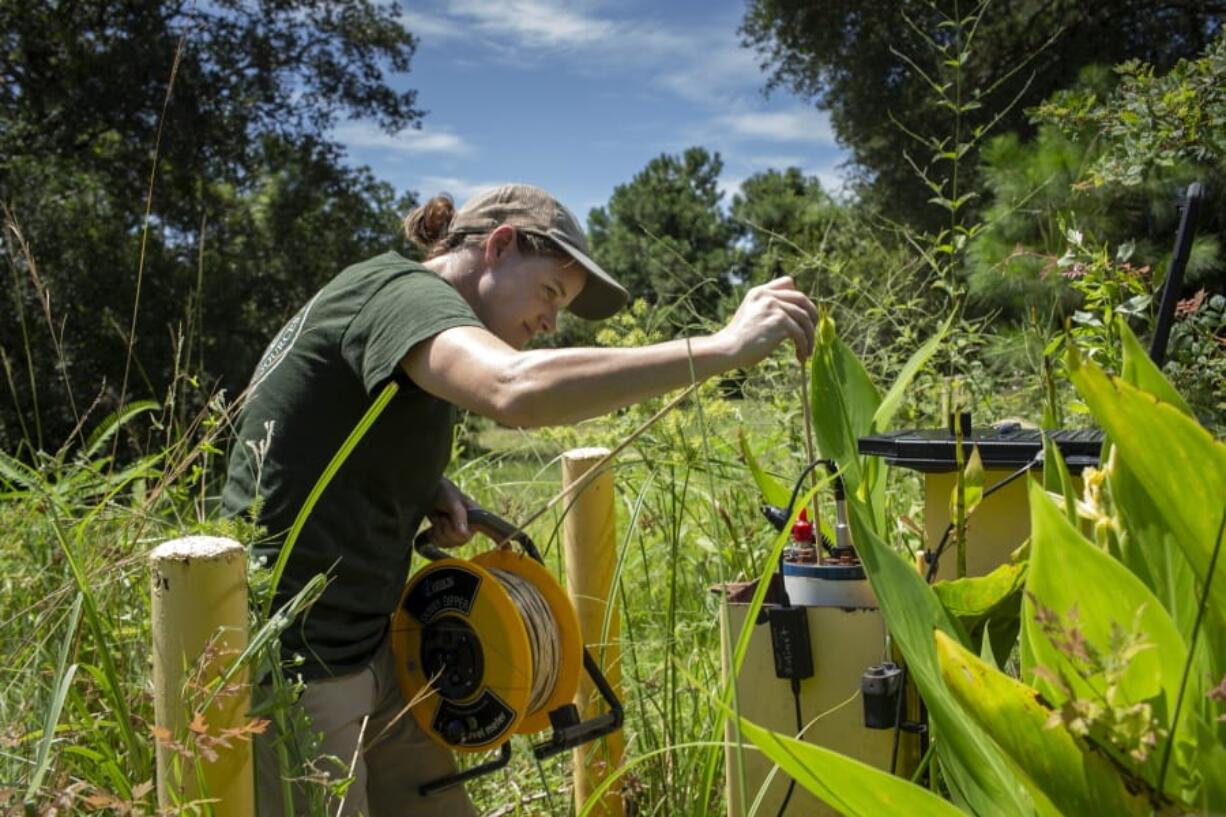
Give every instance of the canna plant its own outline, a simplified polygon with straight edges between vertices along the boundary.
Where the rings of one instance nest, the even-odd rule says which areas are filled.
[[[862,461],[840,460],[845,475],[860,475],[862,490],[849,492],[854,539],[888,627],[928,708],[936,763],[935,788],[948,794],[948,809],[935,802],[932,791],[791,738],[742,722],[742,734],[816,796],[850,816],[889,813],[998,815],[1143,815],[1214,814],[1226,811],[1226,566],[1221,557],[1226,529],[1226,446],[1193,419],[1187,406],[1149,359],[1122,319],[1117,320],[1122,375],[1109,376],[1070,343],[1065,356],[1069,378],[1107,437],[1101,468],[1085,471],[1079,497],[1056,448],[1048,446],[1045,480],[1029,480],[1031,536],[1025,559],[984,577],[929,585],[910,562],[887,544]],[[859,385],[838,377],[841,350],[828,326],[813,362],[815,392],[829,403],[816,417],[824,453],[854,451],[854,425],[845,421]],[[1014,676],[1000,669],[1006,654],[996,639],[971,640],[967,606],[986,616],[1008,596],[1021,597],[1020,631],[1005,649],[1019,656]]]

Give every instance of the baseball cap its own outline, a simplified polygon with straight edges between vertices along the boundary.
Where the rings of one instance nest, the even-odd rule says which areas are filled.
[[[568,307],[569,312],[588,320],[599,320],[612,316],[625,305],[628,299],[628,291],[590,257],[585,235],[574,214],[543,189],[525,184],[507,184],[475,194],[454,214],[448,233],[486,233],[506,223],[522,231],[549,239],[584,268],[588,274],[584,287]]]

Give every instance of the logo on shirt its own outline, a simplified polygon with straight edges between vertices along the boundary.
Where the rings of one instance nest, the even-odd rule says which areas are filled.
[[[265,350],[261,359],[254,372],[250,387],[252,391],[286,358],[301,333],[313,304],[320,297],[318,292],[294,317],[289,320]]]

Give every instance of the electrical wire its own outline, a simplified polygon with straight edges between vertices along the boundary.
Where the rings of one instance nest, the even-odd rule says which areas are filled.
[[[518,609],[527,631],[532,657],[532,687],[528,707],[528,714],[535,713],[547,704],[554,691],[560,671],[559,637],[556,619],[546,600],[530,581],[514,573],[498,569],[490,569],[490,573],[502,584]]]
[[[1042,450],[1031,461],[1006,477],[1000,480],[985,490],[980,502],[1027,473],[1033,468],[1043,463]],[[936,573],[939,564],[939,560],[948,543],[950,535],[954,527],[954,523],[952,520],[947,526],[937,548],[932,554],[925,577],[926,583],[931,583]]]
[[[798,679],[792,678],[790,683],[794,704],[796,731],[798,740],[805,729],[801,713],[800,694],[800,683]],[[796,783],[795,778],[791,778],[789,784],[786,794],[775,817],[783,817],[792,796]]]
[[[817,466],[825,464],[834,465],[832,461],[821,459],[815,459],[807,465],[796,481],[785,512],[785,518],[790,519],[798,496],[804,480]],[[801,711],[800,692],[800,681],[794,677],[791,681],[791,689],[793,697],[797,735],[799,736],[804,728]],[[781,607],[791,607],[783,577],[783,560],[779,560],[779,584]],[[786,794],[777,813],[777,817],[782,817],[789,803],[795,788],[796,781],[791,777]]]

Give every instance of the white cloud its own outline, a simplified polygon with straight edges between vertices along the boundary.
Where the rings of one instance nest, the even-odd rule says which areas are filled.
[[[463,28],[455,22],[442,16],[430,14],[422,11],[402,8],[400,12],[401,21],[411,33],[421,38],[440,40],[461,38],[464,34]]]
[[[383,149],[411,154],[440,154],[457,156],[471,153],[471,147],[459,136],[446,130],[424,129],[405,129],[392,135],[368,122],[356,121],[344,123],[333,130],[333,138],[345,145],[352,147]]]
[[[456,202],[457,206],[461,205],[469,198],[478,192],[507,183],[506,181],[482,181],[474,182],[455,177],[439,176],[425,176],[414,186],[423,200],[427,199],[440,193],[449,193]]]
[[[798,107],[782,111],[749,111],[719,116],[716,122],[735,135],[743,138],[777,142],[807,142],[825,146],[835,146],[835,138],[827,116],[812,108]]]
[[[683,58],[656,78],[657,84],[669,91],[694,102],[704,103],[727,104],[729,93],[743,95],[758,88],[762,81],[756,57],[749,51],[739,46],[733,37],[727,32],[720,30],[692,36],[684,49],[676,55]]]
[[[598,13],[570,0],[452,0],[447,3],[434,2],[432,11],[402,9],[402,14],[410,31],[427,39],[473,41],[490,50],[486,59],[496,54],[521,64],[558,53],[581,52],[583,62],[577,67],[589,71],[597,61],[605,65],[640,65],[645,57],[663,57],[682,49],[690,37],[681,37],[649,21],[629,21]]]
[[[450,14],[461,17],[485,35],[504,37],[518,44],[531,48],[571,48],[604,40],[613,35],[617,27],[612,21],[574,11],[573,5],[549,0],[454,0],[448,6]]]

